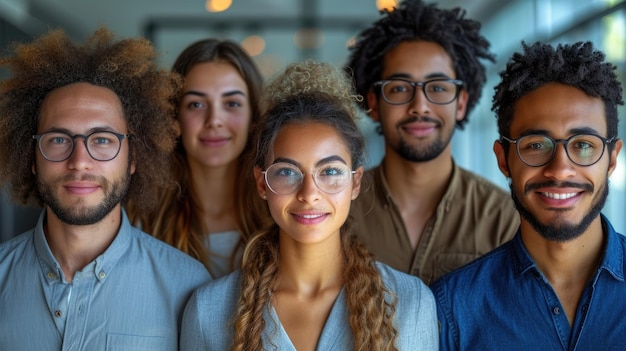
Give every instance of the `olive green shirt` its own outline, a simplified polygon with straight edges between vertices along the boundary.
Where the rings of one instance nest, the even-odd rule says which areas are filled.
[[[400,211],[392,197],[381,166],[369,170],[370,187],[364,184],[361,194],[351,205],[351,214],[355,222],[355,231],[364,245],[381,261],[396,269],[419,277],[428,285],[444,274],[453,270],[488,252],[507,241],[513,238],[519,226],[519,216],[509,193],[486,179],[459,167],[455,163],[450,183],[433,217],[428,220],[415,250],[412,249]]]

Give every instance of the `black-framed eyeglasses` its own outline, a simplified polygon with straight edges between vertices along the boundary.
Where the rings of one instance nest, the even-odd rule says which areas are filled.
[[[109,161],[117,157],[121,148],[122,140],[130,137],[130,134],[121,134],[110,131],[98,131],[85,135],[80,134],[72,135],[63,132],[52,131],[41,134],[33,135],[33,139],[37,140],[39,151],[46,160],[54,162],[59,162],[67,160],[73,152],[75,145],[75,139],[82,138],[89,154],[94,160],[101,161]]]
[[[454,101],[458,96],[464,84],[462,80],[448,79],[435,79],[423,82],[415,82],[404,79],[395,78],[391,79],[378,81],[373,84],[374,88],[379,89],[382,97],[387,103],[394,105],[400,105],[412,101],[416,93],[416,89],[421,86],[424,94],[427,100],[432,103],[442,105],[448,104]]]
[[[522,162],[531,167],[538,167],[543,166],[551,162],[556,153],[556,148],[558,143],[562,143],[569,159],[574,163],[580,166],[590,166],[599,161],[604,152],[606,145],[615,142],[616,136],[609,139],[593,134],[581,134],[573,135],[566,139],[554,139],[548,136],[539,134],[533,134],[529,135],[525,135],[516,139],[512,139],[502,136],[500,140],[515,144],[518,156]]]
[[[297,167],[291,163],[279,162],[268,167],[263,173],[268,187],[274,194],[285,195],[293,193],[300,189],[302,185],[304,177],[304,173]],[[333,194],[340,192],[346,188],[350,183],[352,176],[356,172],[351,170],[346,164],[339,162],[332,162],[323,165],[313,170],[312,173],[315,185],[321,190],[326,193]]]

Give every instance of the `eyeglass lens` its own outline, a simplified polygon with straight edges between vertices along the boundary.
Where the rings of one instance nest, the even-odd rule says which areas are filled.
[[[38,136],[39,142],[39,147],[42,154],[47,160],[54,161],[62,161],[68,159],[74,148],[75,138],[81,138],[85,141],[85,145],[89,154],[93,159],[101,161],[108,161],[116,157],[119,152],[121,145],[121,138],[116,133],[105,131],[95,132],[86,136],[80,135],[71,136],[62,132],[50,132],[42,134]]]
[[[418,83],[400,79],[386,80],[382,86],[382,94],[386,101],[392,104],[403,104],[412,100],[416,92],[417,86],[421,85],[426,98],[432,103],[441,104],[448,104],[456,99],[458,86],[453,81],[447,80],[433,80],[422,83]]]
[[[294,165],[289,163],[280,162],[269,166],[264,173],[266,182],[271,191],[277,194],[284,195],[290,194],[296,192],[301,186],[303,181],[304,175],[300,169]],[[336,162],[332,162],[324,165],[314,170],[313,176],[316,186],[321,190],[327,193],[337,193],[345,189],[350,182],[352,173],[348,166],[342,163]]]
[[[584,166],[590,165],[595,163],[601,158],[604,151],[605,143],[603,139],[596,135],[575,135],[566,140],[555,140],[549,137],[542,135],[528,135],[517,139],[517,145],[518,153],[522,161],[531,166],[540,166],[549,163],[555,155],[557,143],[564,143],[567,154],[571,161],[579,165]]]

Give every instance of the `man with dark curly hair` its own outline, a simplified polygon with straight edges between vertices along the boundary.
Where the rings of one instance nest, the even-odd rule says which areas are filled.
[[[379,129],[384,137],[385,155],[380,165],[368,172],[373,179],[373,187],[365,190],[352,206],[352,215],[359,227],[360,238],[378,259],[399,270],[418,276],[429,284],[442,275],[489,251],[512,238],[519,223],[515,209],[508,193],[487,180],[456,165],[452,157],[450,141],[456,128],[462,129],[480,97],[486,78],[482,60],[494,61],[488,42],[480,33],[480,22],[465,18],[465,11],[459,8],[448,10],[418,1],[406,0],[392,11],[384,11],[383,17],[359,35],[346,68],[354,77],[357,92],[364,97],[363,103],[373,120],[380,123]]]
[[[8,185],[15,200],[42,205],[44,209],[35,228],[24,233],[0,246],[0,350],[102,350],[109,349],[176,350],[182,309],[194,288],[211,279],[201,263],[131,226],[122,207],[123,200],[133,197],[147,208],[155,202],[149,190],[167,185],[166,173],[167,158],[174,146],[178,127],[173,117],[175,100],[180,84],[179,78],[158,68],[154,61],[155,53],[149,41],[139,39],[114,40],[111,32],[101,27],[82,45],[73,44],[62,30],[53,31],[28,44],[15,45],[15,55],[0,59],[0,65],[8,68],[13,75],[0,82],[0,180]]]
[[[493,144],[499,168],[509,180],[513,198],[521,218],[520,230],[514,239],[482,257],[435,282],[432,287],[438,301],[442,350],[623,350],[626,331],[626,237],[617,233],[601,212],[608,195],[608,178],[616,168],[617,158],[623,143],[617,136],[617,105],[623,104],[622,89],[614,71],[617,67],[605,61],[605,56],[588,41],[569,45],[523,44],[524,53],[516,53],[501,74],[502,81],[496,88],[493,104],[497,116],[500,138]]]

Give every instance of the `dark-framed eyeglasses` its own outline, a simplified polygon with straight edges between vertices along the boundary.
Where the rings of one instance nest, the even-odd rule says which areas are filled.
[[[292,194],[301,188],[304,178],[304,173],[297,167],[291,163],[283,162],[278,162],[270,166],[263,172],[267,187],[275,194],[284,195]],[[315,185],[322,191],[329,194],[334,194],[342,191],[350,184],[352,176],[356,172],[351,170],[346,164],[339,162],[332,162],[323,165],[313,170],[312,173]]]
[[[454,101],[458,96],[464,84],[462,80],[448,79],[435,79],[423,82],[415,82],[404,79],[396,78],[392,79],[378,81],[373,84],[374,88],[379,90],[383,100],[392,105],[400,105],[412,101],[416,93],[417,87],[422,87],[423,92],[427,100],[432,103],[442,105],[448,104]]]
[[[87,150],[89,154],[94,160],[101,161],[109,161],[117,157],[121,148],[122,140],[131,136],[130,134],[121,134],[110,131],[98,131],[85,135],[79,134],[73,135],[63,132],[52,131],[40,134],[33,135],[33,139],[37,140],[39,150],[41,154],[46,160],[54,162],[59,162],[67,160],[73,152],[75,145],[75,140],[78,138],[83,139]]]
[[[579,134],[573,135],[566,139],[554,139],[548,136],[539,134],[525,135],[516,139],[512,139],[502,136],[500,140],[515,144],[518,156],[522,162],[531,167],[538,167],[543,166],[551,162],[556,153],[557,144],[562,143],[569,159],[578,166],[590,166],[599,161],[604,152],[606,145],[614,142],[618,138],[614,137],[609,139],[593,134]]]

